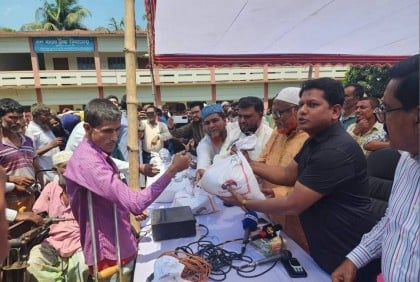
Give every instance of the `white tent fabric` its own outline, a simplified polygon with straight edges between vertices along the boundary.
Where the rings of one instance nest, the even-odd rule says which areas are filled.
[[[404,56],[419,53],[419,0],[250,0],[156,0],[156,11],[154,24],[155,36],[155,55],[220,55],[315,54],[377,56]]]

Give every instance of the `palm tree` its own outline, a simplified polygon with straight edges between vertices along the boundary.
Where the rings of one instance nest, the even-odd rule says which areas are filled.
[[[80,22],[85,18],[92,14],[86,9],[79,5],[77,0],[55,0],[52,2],[45,0],[43,6],[36,10],[36,22],[26,24],[21,27],[21,31],[40,30],[61,30],[88,29]]]
[[[122,18],[118,23],[117,20],[113,17],[112,17],[108,20],[111,22],[107,25],[112,29],[110,30],[116,30],[114,31],[120,30],[124,30],[124,21]]]

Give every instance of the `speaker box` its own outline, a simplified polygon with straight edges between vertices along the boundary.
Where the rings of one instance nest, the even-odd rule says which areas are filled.
[[[181,206],[183,207],[178,207],[159,209],[152,210],[151,218],[152,236],[154,241],[158,241],[172,239],[187,237],[191,237],[196,236],[196,220],[189,206]]]

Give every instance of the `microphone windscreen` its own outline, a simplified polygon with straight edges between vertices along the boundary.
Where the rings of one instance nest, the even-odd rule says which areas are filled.
[[[258,216],[255,211],[247,211],[244,218],[242,221],[243,229],[246,230],[254,231],[257,230],[258,220]]]

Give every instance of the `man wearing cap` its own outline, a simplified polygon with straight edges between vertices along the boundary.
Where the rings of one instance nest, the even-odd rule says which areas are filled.
[[[63,176],[68,162],[72,155],[72,151],[62,151],[52,156],[53,165],[59,179],[47,184],[34,204],[33,211],[38,212],[46,212],[48,217],[64,221],[59,221],[50,226],[49,236],[40,244],[35,246],[31,249],[28,262],[29,266],[27,270],[38,281],[57,281],[62,279],[62,277],[67,277],[66,281],[86,281],[87,277],[87,266],[84,261],[84,258],[80,241],[80,231],[78,223],[75,219],[70,206],[69,199],[66,189],[66,184]]]
[[[270,138],[256,162],[270,166],[287,166],[299,151],[309,136],[306,132],[297,128],[297,114],[299,102],[299,96],[300,88],[296,87],[288,87],[281,90],[274,99],[272,107],[272,115],[275,122],[276,128],[273,132]],[[305,250],[309,251],[306,239],[300,223],[299,217],[294,215],[279,215],[269,214],[272,220],[282,225],[285,232],[297,243]],[[261,191],[268,197],[279,197],[287,195],[294,186],[280,186],[272,183],[265,179],[262,179]]]
[[[225,117],[227,117],[231,108],[231,106],[230,102],[226,101],[223,101],[221,104]]]
[[[207,168],[213,163],[213,160],[216,155],[219,154],[221,148],[225,142],[227,135],[226,122],[226,118],[224,114],[222,106],[219,104],[209,104],[201,110],[201,115],[203,122],[203,126],[205,134],[204,138],[200,142],[197,147],[197,167],[196,180],[199,181]]]

